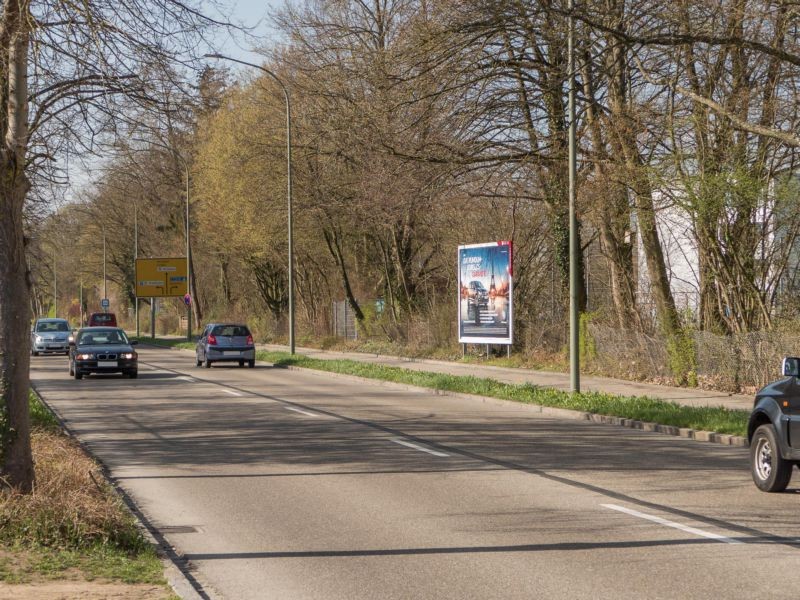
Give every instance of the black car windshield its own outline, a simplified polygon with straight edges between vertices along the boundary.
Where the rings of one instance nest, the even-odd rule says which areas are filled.
[[[211,333],[216,336],[247,336],[251,334],[246,326],[238,325],[218,325],[213,328]]]
[[[67,322],[58,321],[56,322],[40,322],[37,324],[36,331],[39,332],[65,332],[69,331],[69,327]]]
[[[83,331],[79,333],[76,343],[80,346],[91,345],[117,345],[124,344],[128,346],[129,342],[124,332],[120,329],[111,329],[94,329],[90,331]]]

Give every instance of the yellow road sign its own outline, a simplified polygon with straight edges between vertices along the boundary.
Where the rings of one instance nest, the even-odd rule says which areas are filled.
[[[136,259],[136,297],[168,297],[183,296],[188,293],[187,266],[186,258],[160,258]]]

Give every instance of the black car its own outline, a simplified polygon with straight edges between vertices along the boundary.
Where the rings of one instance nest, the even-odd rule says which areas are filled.
[[[132,347],[137,341],[129,341],[124,331],[116,327],[86,327],[78,330],[74,335],[74,341],[70,342],[69,374],[80,380],[85,375],[92,373],[121,373],[132,378],[138,377],[138,356]]]
[[[753,410],[749,418],[748,429],[752,476],[757,487],[766,492],[779,492],[785,490],[789,483],[794,465],[800,465],[800,383],[797,379],[800,375],[800,358],[794,357],[783,358],[782,371],[784,378],[767,385],[757,393]]]

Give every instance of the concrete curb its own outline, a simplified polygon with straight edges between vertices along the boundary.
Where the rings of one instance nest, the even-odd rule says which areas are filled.
[[[148,520],[125,490],[120,487],[108,468],[91,450],[90,445],[81,440],[67,424],[61,414],[46,402],[32,383],[31,390],[35,393],[39,400],[54,416],[58,422],[62,432],[72,438],[87,455],[99,465],[101,474],[105,480],[122,500],[135,519],[138,527],[144,536],[157,550],[164,568],[164,575],[170,588],[183,600],[208,600],[212,598],[202,584],[195,579],[184,560],[178,556],[174,549]]]
[[[606,415],[597,414],[583,411],[531,404],[477,395],[430,388],[351,375],[294,366],[279,366],[278,368],[316,373],[357,382],[363,382],[383,386],[429,394],[446,396],[501,405],[524,406],[543,414],[557,418],[587,421],[600,424],[611,425],[685,438],[700,442],[707,442],[736,447],[749,447],[745,437],[691,429]]]
[[[558,418],[589,421],[600,424],[612,425],[689,439],[700,442],[707,442],[736,447],[749,447],[748,441],[745,437],[698,430],[636,420],[575,410],[524,403],[484,396],[455,392],[352,375],[295,366],[280,366],[276,368],[302,371],[359,382],[366,382],[376,385],[429,394],[448,396],[487,403],[529,407],[537,412]],[[169,349],[190,352],[191,350],[169,347]],[[157,346],[163,349],[167,346]]]

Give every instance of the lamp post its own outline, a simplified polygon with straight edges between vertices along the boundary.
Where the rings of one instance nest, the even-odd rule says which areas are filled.
[[[54,305],[53,316],[57,318],[57,297],[58,299],[57,290],[57,265],[56,250],[54,245],[53,252],[53,268],[54,284],[53,301]]]
[[[181,154],[167,145],[148,139],[148,143],[158,146],[166,150],[176,159],[180,162],[184,170],[185,180],[185,194],[186,198],[185,211],[186,260],[187,280],[187,293],[191,296],[192,271],[191,264],[190,221],[190,192],[189,169],[188,164]],[[192,297],[187,307],[187,341],[191,341],[192,331],[192,303],[195,299]],[[135,255],[138,259],[138,204],[135,204]],[[154,299],[151,297],[151,321],[155,319]],[[136,306],[137,336],[139,327],[138,312],[138,296],[136,302]],[[154,339],[155,335],[155,326],[151,322],[151,335]]]
[[[578,297],[580,281],[578,275],[578,229],[576,213],[576,145],[575,100],[575,64],[574,53],[575,37],[574,0],[569,0],[568,59],[569,92],[568,101],[569,122],[568,145],[569,214],[570,282],[569,288],[570,336],[570,392],[575,393],[580,393],[579,340],[579,314]]]
[[[295,313],[294,290],[294,264],[293,231],[292,186],[291,129],[291,108],[288,90],[283,81],[271,71],[263,66],[229,57],[218,53],[204,55],[208,58],[222,59],[258,69],[267,74],[279,84],[283,92],[286,106],[287,184],[288,235],[289,309],[289,345],[291,354],[295,354]]]
[[[138,258],[138,203],[134,202],[134,285],[135,307],[136,337],[140,338],[139,304],[139,299],[137,291],[136,270],[136,266]]]
[[[107,299],[107,288],[106,265],[106,236],[105,227],[103,224],[103,300]],[[104,308],[104,312],[106,312],[105,307]]]

